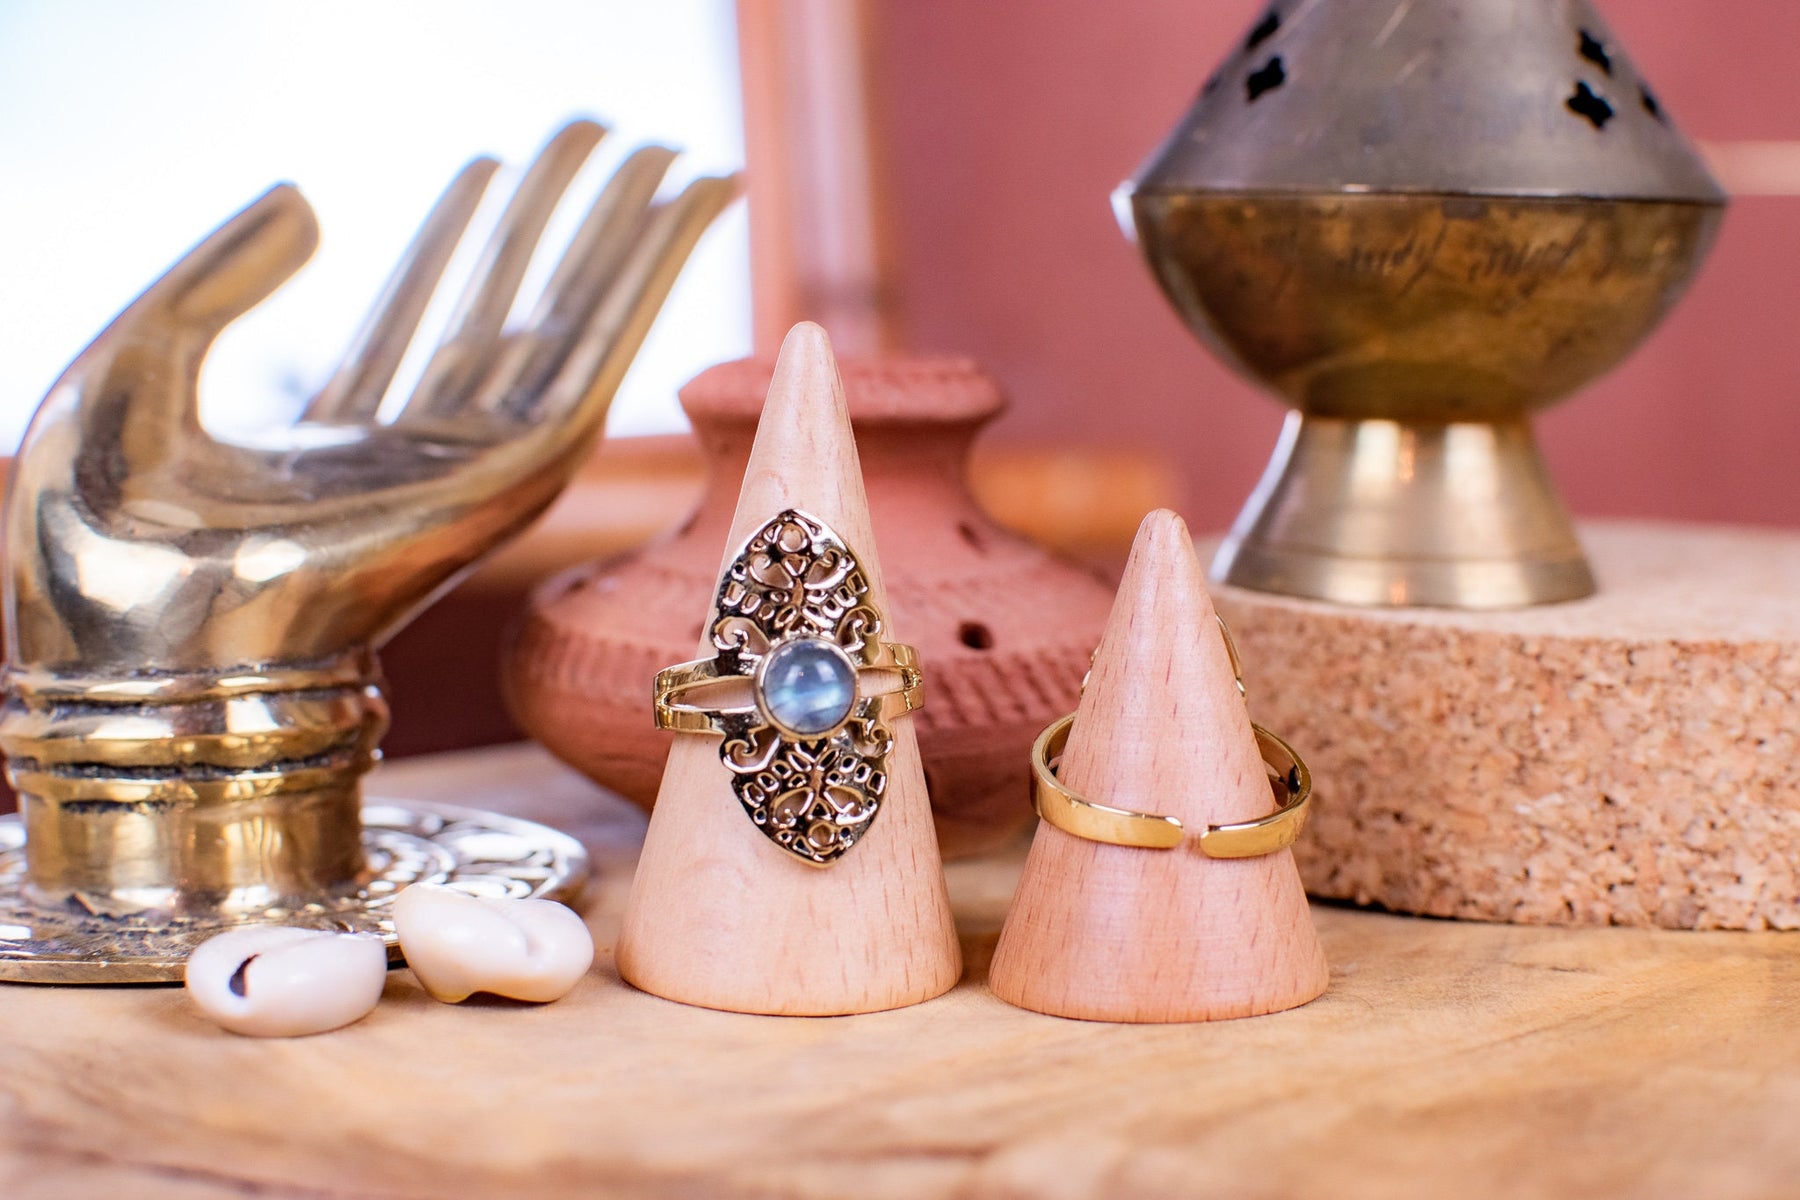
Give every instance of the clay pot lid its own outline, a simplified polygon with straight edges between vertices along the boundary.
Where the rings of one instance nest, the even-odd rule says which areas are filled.
[[[950,422],[987,420],[1003,410],[1006,402],[994,380],[968,359],[957,357],[893,357],[865,359],[840,359],[838,365],[850,414],[855,422]],[[705,370],[680,389],[679,400],[690,417],[738,417],[753,420],[759,416],[773,376],[774,359],[748,358],[719,364]]]

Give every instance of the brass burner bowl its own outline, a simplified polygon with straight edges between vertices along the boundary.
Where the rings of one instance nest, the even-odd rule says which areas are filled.
[[[1139,190],[1130,199],[1138,239],[1164,290],[1195,334],[1244,374],[1279,393],[1294,408],[1267,472],[1215,560],[1214,576],[1241,586],[1356,604],[1417,604],[1489,608],[1588,596],[1595,582],[1538,451],[1526,418],[1609,370],[1645,338],[1682,293],[1718,229],[1721,207],[1694,203],[1427,194],[1224,194]]]

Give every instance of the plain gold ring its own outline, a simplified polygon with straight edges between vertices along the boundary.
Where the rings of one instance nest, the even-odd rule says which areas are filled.
[[[1175,849],[1188,839],[1188,830],[1178,818],[1123,809],[1097,803],[1069,790],[1057,776],[1057,763],[1065,746],[1075,715],[1069,714],[1052,723],[1039,735],[1032,749],[1035,809],[1040,817],[1063,831],[1088,840],[1137,848],[1162,850]],[[1256,724],[1251,725],[1279,806],[1271,814],[1249,821],[1205,826],[1192,840],[1201,853],[1211,858],[1245,858],[1269,854],[1293,846],[1305,822],[1311,793],[1311,774],[1300,756],[1281,738]]]

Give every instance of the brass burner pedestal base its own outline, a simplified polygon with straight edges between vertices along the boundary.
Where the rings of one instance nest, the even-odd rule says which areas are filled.
[[[417,882],[448,883],[483,895],[575,899],[590,870],[585,850],[574,838],[536,823],[477,810],[431,803],[372,800],[361,810],[366,869],[351,887],[293,908],[177,915],[161,912],[113,914],[94,910],[76,900],[55,908],[34,902],[26,893],[25,830],[18,816],[0,817],[0,982],[114,984],[180,982],[188,953],[202,941],[231,927],[258,922],[380,934],[388,943],[391,963],[402,961],[385,908],[402,888]]]
[[[1213,580],[1242,588],[1357,606],[1420,606],[1484,609],[1519,607],[1579,599],[1595,592],[1595,580],[1525,420],[1447,423],[1322,417],[1291,412],[1268,468],[1212,563]]]

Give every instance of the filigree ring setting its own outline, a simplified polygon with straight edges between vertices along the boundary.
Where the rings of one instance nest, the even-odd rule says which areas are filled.
[[[855,553],[820,518],[789,508],[752,535],[723,571],[707,635],[716,655],[667,668],[655,677],[655,717],[658,728],[721,736],[720,758],[731,774],[735,794],[755,826],[777,846],[812,866],[828,866],[849,850],[871,825],[886,793],[893,720],[923,705],[922,677],[913,647],[884,640],[885,618],[872,604],[868,575]]]

